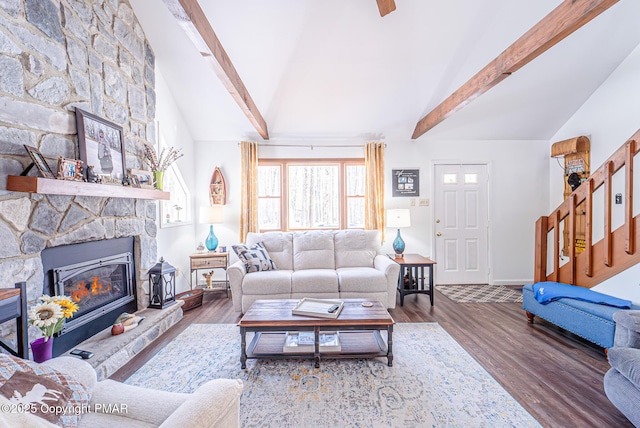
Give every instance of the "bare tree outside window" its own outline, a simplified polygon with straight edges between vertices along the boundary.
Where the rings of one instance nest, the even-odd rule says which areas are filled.
[[[364,202],[365,168],[362,160],[338,160],[334,161],[300,160],[270,160],[262,161],[258,168],[259,190],[259,230],[286,230],[364,228]]]
[[[281,203],[281,181],[280,166],[259,166],[258,171],[258,223],[260,229],[276,230],[280,229],[281,213],[280,209]]]

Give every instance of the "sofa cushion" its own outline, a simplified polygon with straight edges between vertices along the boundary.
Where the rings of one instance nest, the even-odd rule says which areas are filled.
[[[340,292],[386,292],[388,287],[385,273],[374,268],[364,267],[337,268],[337,273],[339,282]]]
[[[334,240],[334,233],[331,231],[307,231],[303,232],[298,232],[293,235],[293,267],[294,271],[306,269],[335,269]]]
[[[251,232],[247,234],[245,242],[248,245],[254,245],[261,241],[278,268],[278,269],[289,270],[293,270],[293,253],[292,232],[273,232],[257,233]]]
[[[377,255],[380,244],[379,232],[371,230],[341,230],[335,232],[334,240],[335,242],[335,262],[336,268],[349,267],[374,267],[374,259]]]
[[[291,278],[291,287],[292,293],[311,293],[335,293],[337,297],[339,291],[338,282],[338,277],[335,270],[329,269],[304,269],[306,270],[294,271]]]
[[[29,360],[25,360],[6,354],[0,354],[0,383],[4,384],[15,372],[19,371],[32,374],[46,378],[69,388],[72,392],[71,396],[67,402],[66,408],[70,409],[67,413],[61,416],[57,423],[62,426],[67,427],[77,427],[81,414],[82,409],[86,410],[91,396],[89,390],[75,379],[48,366],[39,364]]]
[[[23,405],[24,408],[29,407],[29,412],[50,422],[57,423],[60,417],[60,413],[47,410],[50,408],[64,408],[72,393],[71,389],[59,383],[41,376],[20,371],[16,371],[0,388],[0,393],[6,398],[13,403]],[[40,405],[45,402],[45,406]]]
[[[640,349],[634,348],[628,348],[615,346],[608,349],[607,357],[612,368],[616,369],[630,381],[635,387],[640,389]]]
[[[245,276],[242,285],[242,293],[250,295],[291,294],[291,279],[292,271],[288,270],[277,270],[275,271],[269,271],[255,272]]]
[[[249,246],[241,244],[231,246],[239,258],[245,265],[246,273],[275,270],[278,269],[265,248],[262,243],[258,243],[252,246]]]

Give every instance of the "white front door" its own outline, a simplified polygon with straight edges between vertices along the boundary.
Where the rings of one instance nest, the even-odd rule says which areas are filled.
[[[437,284],[488,284],[488,176],[486,164],[434,164],[434,192],[435,250],[436,272],[435,279]]]

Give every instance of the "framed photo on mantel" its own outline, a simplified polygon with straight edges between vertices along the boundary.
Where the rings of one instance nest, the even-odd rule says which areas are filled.
[[[392,170],[392,197],[420,197],[419,188],[419,169],[399,169],[397,170]]]
[[[76,120],[78,135],[79,150],[80,158],[86,166],[92,166],[95,174],[109,176],[114,180],[122,180],[125,176],[126,171],[125,164],[125,157],[123,133],[123,128],[102,118],[80,109],[76,108]]]

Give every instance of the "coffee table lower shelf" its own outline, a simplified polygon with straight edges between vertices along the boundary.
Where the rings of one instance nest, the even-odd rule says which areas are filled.
[[[392,357],[388,350],[387,343],[378,330],[363,330],[349,331],[339,331],[341,351],[327,352],[320,352],[317,356],[315,352],[293,353],[283,353],[286,332],[255,332],[254,336],[247,347],[246,354],[247,359],[315,359],[317,368],[321,359],[364,358],[387,357],[389,366],[392,366]]]

